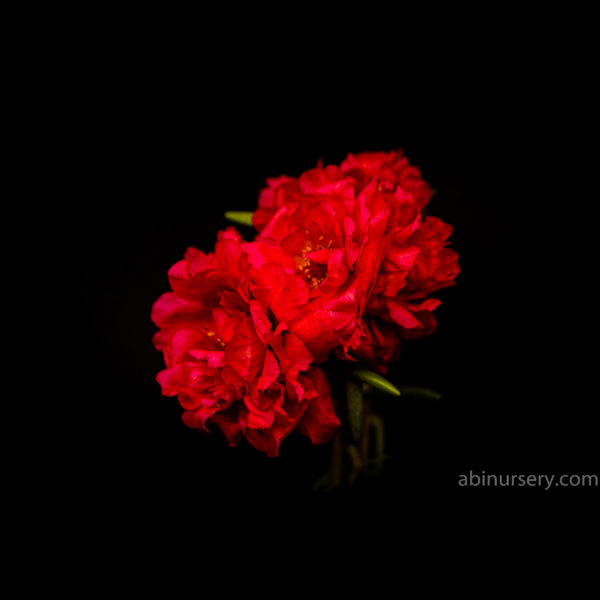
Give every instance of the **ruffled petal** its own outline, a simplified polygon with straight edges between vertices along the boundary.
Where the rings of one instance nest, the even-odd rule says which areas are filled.
[[[329,383],[325,374],[320,368],[312,366],[307,373],[301,376],[300,382],[307,389],[306,396],[310,403],[298,425],[298,431],[310,438],[313,444],[322,444],[330,441],[337,431],[341,424],[334,407],[331,396]]]
[[[185,300],[177,296],[172,292],[166,292],[159,297],[153,305],[151,313],[151,318],[155,325],[159,327],[165,327],[171,324],[181,322],[192,321],[207,313],[207,307],[201,302]]]
[[[265,354],[265,358],[262,372],[258,384],[259,389],[263,391],[272,385],[277,379],[280,373],[279,364],[275,356],[271,351],[267,350]]]
[[[256,381],[262,369],[266,348],[257,335],[254,326],[250,317],[246,317],[239,324],[234,335],[225,348],[224,364],[231,367],[239,373],[239,375],[249,382]]]
[[[209,425],[214,424],[218,426],[225,436],[230,446],[236,446],[243,438],[242,429],[238,421],[237,411],[237,407],[234,409],[216,413],[210,418]]]

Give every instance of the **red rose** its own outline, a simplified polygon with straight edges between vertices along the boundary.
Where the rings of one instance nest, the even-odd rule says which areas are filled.
[[[358,347],[364,334],[362,319],[368,299],[377,279],[380,266],[389,245],[385,235],[390,223],[391,211],[377,185],[376,179],[357,193],[353,180],[342,175],[337,167],[324,169],[318,168],[306,172],[299,178],[296,188],[273,192],[285,198],[255,240],[244,247],[253,266],[260,268],[275,264],[283,268],[286,274],[293,277],[295,290],[286,285],[287,294],[285,301],[271,301],[276,318],[301,339],[318,362],[324,361],[332,350],[339,346],[345,351]],[[280,178],[280,186],[292,186],[288,178]]]
[[[184,409],[183,420],[189,426],[205,431],[210,424],[218,425],[233,446],[244,436],[255,447],[270,456],[278,456],[280,442],[296,427],[316,444],[328,441],[339,426],[324,373],[312,364],[314,358],[299,338],[274,316],[272,303],[281,299],[283,290],[273,297],[273,286],[279,281],[294,289],[282,267],[270,265],[257,269],[249,265],[241,237],[232,227],[219,234],[215,252],[207,255],[193,248],[188,249],[184,258],[170,269],[169,278],[173,292],[164,293],[153,306],[152,319],[161,330],[153,337],[156,348],[163,351],[166,367],[157,377],[164,395],[177,396]]]
[[[441,304],[439,300],[429,297],[430,294],[443,288],[454,285],[454,280],[460,270],[457,253],[447,247],[447,240],[453,228],[434,217],[424,218],[419,215],[406,220],[398,219],[396,228],[389,233],[390,246],[380,270],[377,282],[367,305],[367,314],[398,324],[398,335],[406,340],[433,332],[437,323],[431,312]]]
[[[334,165],[312,169],[295,178],[284,176],[267,180],[268,187],[262,190],[252,222],[260,232],[248,251],[252,264],[272,262],[284,265],[287,271],[302,274],[311,289],[309,304],[298,304],[294,319],[287,324],[305,343],[319,363],[335,346],[339,357],[355,356],[365,360],[374,368],[385,373],[385,364],[398,356],[401,339],[411,339],[433,332],[437,324],[432,312],[441,302],[428,295],[452,284],[459,271],[457,254],[446,246],[452,227],[433,217],[424,218],[421,213],[431,198],[431,189],[400,151],[349,154],[339,167]]]
[[[399,356],[402,341],[433,332],[437,324],[433,312],[441,302],[430,295],[453,284],[459,270],[457,254],[447,246],[452,227],[433,217],[424,217],[423,210],[431,198],[431,188],[400,152],[351,154],[338,166],[316,167],[295,178],[284,176],[267,180],[268,187],[261,191],[253,222],[259,232],[254,241],[246,244],[232,227],[219,234],[214,253],[206,254],[192,248],[168,271],[172,292],[162,295],[153,306],[152,318],[159,329],[153,343],[163,352],[167,368],[156,376],[165,395],[176,395],[184,409],[185,424],[206,431],[211,424],[219,427],[232,445],[244,437],[255,447],[271,456],[277,456],[281,441],[295,428],[316,443],[329,441],[339,426],[325,373],[312,363],[324,362],[333,350],[343,360],[362,360],[384,374],[387,364]]]
[[[433,333],[438,325],[433,312],[442,302],[429,295],[439,290],[454,285],[454,280],[460,271],[457,253],[448,247],[448,239],[454,228],[435,217],[423,217],[420,213],[421,206],[399,186],[385,190],[384,195],[392,212],[389,229],[386,233],[387,250],[379,271],[377,281],[368,300],[364,319],[369,331],[356,353],[378,371],[386,373],[385,364],[398,356],[402,340],[410,340]]]

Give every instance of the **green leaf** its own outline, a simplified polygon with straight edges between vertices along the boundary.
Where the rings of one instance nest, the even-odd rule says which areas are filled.
[[[353,440],[358,441],[362,435],[364,409],[363,396],[361,386],[350,378],[346,383],[346,399],[348,420]]]
[[[224,215],[227,220],[240,224],[245,225],[252,226],[252,220],[253,212],[249,211],[227,211]]]
[[[429,388],[418,386],[411,386],[399,386],[398,390],[399,389],[402,395],[407,397],[412,398],[427,400],[432,400],[436,401],[441,399],[442,395],[438,392]]]
[[[379,374],[367,369],[357,368],[350,371],[351,375],[357,379],[366,383],[377,389],[395,396],[400,396],[401,393],[396,386]]]

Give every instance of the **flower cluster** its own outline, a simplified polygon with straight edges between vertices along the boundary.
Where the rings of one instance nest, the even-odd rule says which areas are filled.
[[[212,423],[221,429],[232,446],[244,437],[255,447],[270,456],[278,456],[280,442],[294,429],[308,436],[314,444],[330,441],[340,424],[333,406],[327,377],[319,366],[333,353],[342,360],[361,360],[383,374],[388,363],[398,357],[402,341],[433,332],[437,324],[432,311],[441,303],[430,294],[453,284],[459,270],[457,254],[447,246],[452,227],[422,212],[431,199],[431,190],[415,167],[399,152],[350,154],[340,165],[318,166],[295,178],[283,176],[267,180],[267,187],[261,191],[252,222],[259,233],[248,243],[231,227],[219,233],[214,253],[206,254],[192,248],[168,271],[172,291],[161,296],[153,306],[152,319],[159,329],[153,341],[163,353],[167,368],[157,375],[164,395],[176,395],[184,409],[185,424],[206,431]]]

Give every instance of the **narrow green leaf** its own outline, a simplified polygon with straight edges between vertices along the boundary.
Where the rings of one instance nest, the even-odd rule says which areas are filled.
[[[350,378],[346,383],[346,400],[348,420],[353,440],[358,441],[362,434],[364,409],[363,396],[361,386]]]
[[[245,225],[252,226],[252,220],[253,212],[249,211],[227,211],[224,216],[228,220],[240,224]]]
[[[395,396],[400,396],[401,393],[396,386],[379,374],[373,371],[366,369],[356,368],[358,369],[352,369],[350,372],[355,378],[368,384],[375,388]]]
[[[411,386],[399,386],[398,388],[403,396],[411,398],[421,399],[426,400],[432,400],[436,401],[441,399],[442,395],[438,392],[429,388],[418,386]]]

